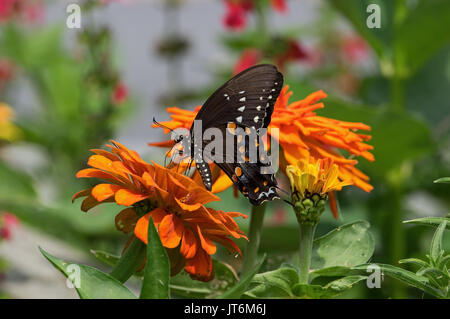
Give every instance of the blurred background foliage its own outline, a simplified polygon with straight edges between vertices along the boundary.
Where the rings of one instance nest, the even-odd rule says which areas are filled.
[[[273,17],[294,14],[293,10],[303,8],[297,1],[230,1],[214,0],[221,9],[222,28],[215,38],[228,58],[221,62],[203,65],[212,80],[205,86],[192,87],[189,79],[183,77],[183,61],[194,48],[196,35],[186,33],[180,22],[185,8],[195,1],[149,1],[144,5],[161,7],[162,30],[148,45],[159,58],[158,63],[167,65],[167,82],[164,90],[159,93],[154,115],[164,119],[163,107],[175,105],[191,108],[202,103],[211,92],[232,75],[254,64],[265,62],[277,64],[294,94],[291,100],[297,100],[318,89],[324,89],[329,95],[318,114],[347,121],[362,122],[370,126],[376,161],[372,163],[362,160],[357,167],[370,176],[374,189],[369,195],[358,189],[346,189],[339,194],[341,217],[337,221],[326,211],[317,231],[320,235],[343,223],[362,219],[370,221],[376,249],[373,261],[395,264],[404,257],[424,257],[432,230],[402,225],[403,220],[427,216],[443,216],[449,212],[450,200],[447,185],[431,183],[437,178],[450,175],[450,33],[447,28],[450,17],[450,2],[445,0],[325,0],[316,2],[313,22],[272,26]],[[18,109],[10,120],[19,133],[13,138],[0,138],[0,211],[12,212],[23,222],[80,248],[104,249],[118,253],[125,239],[115,230],[113,219],[119,208],[106,205],[96,208],[87,216],[69,199],[88,182],[75,179],[75,172],[84,167],[91,148],[100,148],[111,138],[117,138],[127,118],[139,109],[147,107],[147,102],[134,99],[122,77],[120,57],[114,35],[107,24],[99,21],[96,16],[109,6],[133,6],[135,1],[77,1],[82,7],[83,28],[75,32],[66,28],[64,12],[58,23],[44,23],[43,13],[52,1],[17,0],[0,3],[0,100],[13,110]],[[298,246],[297,222],[283,202],[270,202],[260,250],[268,254],[267,269],[292,259]],[[347,297],[421,297],[418,291],[408,290],[397,282],[386,279],[386,289],[355,289]],[[220,194],[222,201],[211,207],[249,213],[249,206],[244,198],[234,198],[232,189]],[[381,28],[369,29],[366,24],[369,4],[378,4],[381,9]],[[32,93],[31,105],[17,105],[17,93],[24,84]],[[147,158],[163,163],[162,151],[150,150]],[[232,264],[240,263],[219,250],[218,257]],[[450,239],[444,237],[444,246],[450,249]],[[148,28],[157,28],[150,20]]]

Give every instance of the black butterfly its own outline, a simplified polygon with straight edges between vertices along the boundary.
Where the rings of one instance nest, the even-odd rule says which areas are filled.
[[[252,133],[245,136],[234,135],[235,141],[245,145],[235,148],[232,162],[225,160],[225,146],[222,155],[215,151],[214,156],[222,157],[223,161],[215,161],[204,156],[204,150],[211,141],[207,140],[201,140],[201,147],[196,140],[194,133],[194,125],[190,128],[191,139],[188,145],[188,152],[195,161],[197,169],[201,176],[206,189],[211,190],[212,184],[211,170],[207,161],[214,161],[228,176],[243,195],[254,205],[259,205],[265,201],[280,198],[277,192],[277,183],[274,177],[274,172],[262,173],[262,168],[270,166],[269,156],[259,152],[265,148],[260,141],[260,129],[269,126],[275,103],[283,86],[283,76],[274,65],[262,64],[250,68],[238,74],[224,84],[211,95],[203,105],[194,120],[202,120],[202,133],[210,127],[219,128],[224,134],[236,132],[238,128],[247,133]],[[250,145],[255,145],[258,155],[256,161],[250,161]],[[182,137],[175,141],[182,141]]]

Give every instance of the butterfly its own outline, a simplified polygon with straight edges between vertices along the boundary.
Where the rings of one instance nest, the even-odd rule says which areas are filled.
[[[274,65],[266,64],[260,64],[247,69],[236,75],[220,87],[209,97],[197,114],[193,124],[190,129],[190,139],[187,152],[195,162],[197,170],[200,175],[205,186],[208,190],[212,190],[212,174],[208,162],[213,162],[228,176],[243,195],[254,205],[259,205],[266,201],[280,198],[277,192],[277,182],[274,176],[274,172],[264,168],[270,168],[270,156],[264,152],[264,146],[261,142],[262,129],[266,129],[270,123],[275,103],[283,86],[283,76]],[[196,138],[196,134],[203,134],[210,128],[219,129],[224,134],[235,134],[233,142],[240,146],[234,147],[231,155],[228,147],[230,143],[222,143],[226,146],[211,153],[213,156],[206,156],[205,151],[212,140],[200,139]],[[197,121],[201,121],[201,131],[195,131],[194,125]],[[250,160],[251,155],[254,155],[256,149],[256,160]],[[179,142],[183,139],[181,135],[175,142]],[[237,130],[242,134],[236,134]]]

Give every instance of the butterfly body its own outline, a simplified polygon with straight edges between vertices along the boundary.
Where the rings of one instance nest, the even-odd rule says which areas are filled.
[[[191,128],[191,138],[190,151],[196,163],[196,167],[206,188],[212,190],[212,175],[208,162],[213,162],[224,171],[243,195],[254,205],[259,205],[265,201],[269,201],[279,197],[274,172],[270,171],[270,157],[266,154],[262,140],[263,130],[267,128],[270,122],[274,106],[283,85],[283,76],[273,65],[263,64],[248,69],[240,73],[228,81],[213,93],[203,105],[197,115]],[[203,135],[209,128],[215,128],[222,131],[224,146],[208,157],[205,150],[212,141],[196,137],[199,133]],[[195,124],[201,121],[201,129],[195,130]],[[231,134],[233,138],[224,137]]]

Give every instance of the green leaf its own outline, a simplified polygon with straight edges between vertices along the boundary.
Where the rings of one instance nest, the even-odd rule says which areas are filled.
[[[293,291],[295,295],[301,298],[308,299],[319,299],[332,298],[337,296],[352,288],[356,284],[361,281],[367,279],[367,276],[355,275],[341,278],[331,282],[324,286],[303,284],[298,284],[293,287]]]
[[[360,0],[356,1],[352,0],[329,0],[333,7],[345,17],[365,39],[375,51],[380,58],[387,50],[389,43],[390,31],[391,33],[389,13],[385,11],[389,9],[389,2],[377,0]],[[368,5],[373,3],[381,6],[381,28],[377,29],[378,28],[370,29],[368,28],[366,22],[369,13],[366,12]]]
[[[311,272],[310,275],[310,280],[312,281],[313,279],[321,276],[326,277],[333,277],[344,276],[348,274],[351,270],[351,268],[342,266],[332,266],[330,267],[323,268],[321,269],[317,269]]]
[[[365,221],[357,221],[352,223],[346,224],[337,228],[325,235],[315,240],[313,246],[313,254],[311,264],[311,269],[318,269],[336,266],[350,267],[367,262],[371,257],[374,251],[374,241],[372,236],[368,230],[371,225]]]
[[[249,273],[234,286],[217,298],[224,299],[236,299],[241,297],[244,292],[245,292],[253,277],[257,274],[263,263],[265,261],[266,255],[264,255],[254,268],[252,272]]]
[[[81,116],[79,106],[82,80],[79,68],[80,67],[75,64],[68,61],[64,63],[60,63],[46,67],[42,74],[42,79],[46,89],[50,95],[50,101],[52,105],[51,111],[55,113],[59,119],[63,119],[69,123],[74,121]]]
[[[450,21],[450,2],[447,0],[440,0],[426,1],[422,0],[413,10],[411,10],[404,21],[398,29],[396,36],[395,44],[401,52],[403,60],[402,62],[408,72],[408,76],[415,72],[437,52],[450,42],[450,34],[448,31],[448,21]]]
[[[403,221],[403,223],[409,223],[423,225],[435,227],[437,227],[444,221],[446,221],[446,228],[450,230],[450,218],[446,217],[423,217],[425,218],[420,218],[411,220]]]
[[[67,59],[68,55],[63,53],[61,42],[62,36],[61,37],[62,31],[59,26],[53,26],[49,28],[43,29],[38,32],[22,32],[13,26],[8,26],[3,29],[0,48],[1,53],[19,64],[23,64],[27,68],[42,69],[42,65],[50,65],[63,59]]]
[[[159,235],[153,223],[152,217],[150,216],[148,226],[147,262],[144,271],[144,278],[141,290],[140,298],[145,299],[165,299],[169,298],[170,265],[167,253],[161,242]]]
[[[323,298],[321,297],[325,295],[325,288],[319,285],[305,284],[296,284],[292,289],[293,293],[298,297],[304,299],[318,299]]]
[[[414,264],[420,267],[426,267],[430,266],[424,261],[420,259],[416,258],[407,258],[409,259],[405,259],[399,260],[399,264]]]
[[[0,183],[0,201],[4,200],[9,202],[14,201],[19,201],[28,200],[36,198],[36,193],[33,186],[31,178],[27,175],[12,168],[8,166],[4,162],[0,161],[0,181],[9,181],[7,182]]]
[[[431,243],[430,250],[430,256],[432,260],[436,262],[441,254],[442,248],[442,239],[447,223],[446,219],[440,223],[440,224],[435,232]]]
[[[183,272],[171,278],[170,283],[170,287],[172,295],[189,298],[216,298],[224,293],[238,282],[238,277],[234,269],[229,265],[221,261],[213,259],[215,274],[214,279],[208,282],[201,282],[196,280],[192,280],[186,272]]]
[[[100,261],[106,264],[106,265],[113,266],[120,260],[120,256],[119,255],[115,255],[104,251],[98,250],[90,250],[91,253]]]
[[[427,278],[424,277],[398,267],[386,264],[377,264],[381,269],[383,273],[408,285],[419,289],[429,294],[439,298],[444,298],[443,294],[437,289],[430,285]],[[366,271],[369,265],[360,265],[352,268],[358,270],[362,270]]]
[[[430,268],[421,269],[417,274],[428,278],[431,284],[445,292],[449,286],[450,282],[450,278],[448,272],[447,274],[447,270],[444,271],[437,268],[432,267],[428,267]]]
[[[245,294],[247,297],[258,298],[271,298],[276,297],[280,298],[287,297],[293,297],[292,287],[299,282],[299,278],[298,273],[294,268],[280,268],[276,270],[258,274],[251,280],[251,285],[255,287],[251,289]]]
[[[81,299],[133,299],[137,297],[126,287],[112,277],[92,267],[84,265],[80,265],[66,262],[51,255],[39,247],[40,251],[50,263],[51,263],[68,278],[74,280],[72,281]],[[79,281],[75,278],[79,274]]]
[[[440,178],[434,181],[434,183],[450,183],[450,177],[444,177]]]

